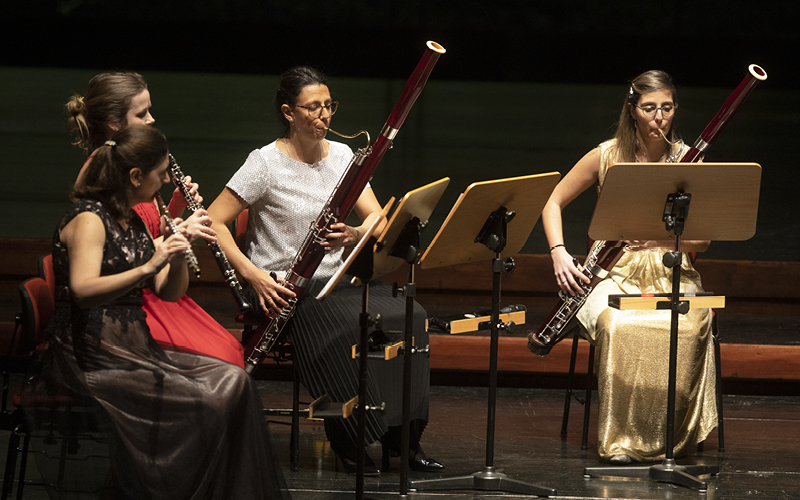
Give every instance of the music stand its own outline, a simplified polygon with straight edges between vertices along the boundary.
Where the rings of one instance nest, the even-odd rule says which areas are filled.
[[[394,287],[393,292],[401,293],[405,298],[405,318],[403,340],[403,382],[401,451],[400,496],[405,497],[408,493],[410,426],[410,396],[412,355],[419,353],[429,355],[429,346],[414,347],[414,343],[412,338],[414,301],[416,294],[414,267],[421,251],[419,237],[421,230],[427,225],[427,221],[451,180],[446,177],[437,181],[408,192],[400,201],[376,245],[377,250],[374,255],[373,274],[376,278],[394,271],[404,263],[409,265],[408,282],[402,287]]]
[[[501,491],[544,496],[555,496],[555,490],[508,478],[505,474],[496,471],[494,465],[494,437],[497,378],[498,331],[506,326],[499,321],[501,271],[513,271],[513,260],[502,261],[502,256],[517,255],[528,238],[548,198],[560,178],[558,172],[521,177],[474,183],[459,197],[443,225],[421,259],[421,266],[425,269],[439,266],[491,259],[491,267],[493,275],[489,380],[486,453],[486,462],[483,470],[467,476],[412,481],[411,486],[417,490],[440,489],[472,489],[484,491]]]
[[[365,397],[366,387],[368,339],[368,332],[371,321],[368,311],[368,297],[369,283],[372,278],[373,268],[373,253],[376,240],[374,234],[380,224],[384,221],[387,213],[394,202],[393,196],[357,243],[352,252],[340,266],[316,297],[319,301],[328,295],[348,269],[352,267],[354,278],[360,280],[362,284],[362,309],[359,316],[360,338],[359,375],[359,384],[357,404],[357,437],[356,448],[358,452],[356,464],[357,471],[356,478],[356,499],[362,500],[364,492],[364,477],[366,437],[366,410],[382,409],[383,405],[376,407],[369,407]]]
[[[584,468],[584,476],[614,476],[651,479],[706,491],[707,483],[694,476],[719,474],[719,466],[693,465],[678,465],[674,458],[674,433],[678,332],[678,315],[689,311],[689,303],[680,299],[681,238],[697,240],[736,241],[749,239],[755,232],[760,184],[760,166],[752,163],[723,163],[711,164],[681,163],[630,164],[626,163],[609,167],[589,230],[589,238],[605,240],[663,240],[673,231],[675,240],[675,250],[664,255],[664,265],[673,268],[672,290],[670,304],[671,316],[665,458],[659,465],[592,467]],[[688,219],[690,202],[692,218]]]

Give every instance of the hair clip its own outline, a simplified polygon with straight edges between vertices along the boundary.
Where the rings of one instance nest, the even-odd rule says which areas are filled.
[[[105,142],[104,145],[107,145],[113,148],[114,147],[116,146],[116,142],[112,140],[109,140]]]

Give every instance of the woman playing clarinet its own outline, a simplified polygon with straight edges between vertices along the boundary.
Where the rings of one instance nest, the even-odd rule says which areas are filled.
[[[295,67],[282,74],[275,101],[276,115],[286,131],[282,137],[251,153],[208,210],[220,243],[236,271],[250,284],[244,289],[249,303],[260,305],[262,315],[267,309],[280,310],[295,293],[281,286],[283,277],[306,237],[311,223],[317,218],[353,155],[347,145],[325,139],[338,103],[332,99],[325,75],[310,67]],[[354,212],[362,221],[358,227],[340,222],[332,225],[333,230],[321,244],[328,251],[284,333],[294,347],[301,380],[313,397],[328,395],[334,401],[347,401],[358,393],[358,365],[351,357],[351,347],[359,340],[360,289],[343,282],[323,301],[313,298],[340,265],[343,248],[354,245],[382,209],[369,185],[355,203]],[[377,406],[386,402],[386,410],[367,412],[367,442],[381,439],[390,450],[399,454],[402,399],[402,361],[398,358],[390,361],[369,361],[366,404]],[[428,418],[429,366],[427,358],[415,356],[413,361],[411,418],[412,422],[410,466],[414,470],[435,471],[443,469],[441,464],[426,457],[418,442]],[[376,281],[370,284],[369,309],[373,317],[380,312],[384,330],[403,330],[405,300],[392,297],[389,286]],[[333,450],[349,472],[354,472],[357,458],[355,419],[325,419],[325,429]],[[249,206],[246,247],[239,250],[227,226]],[[414,336],[418,345],[427,345],[423,309],[416,304],[414,316]],[[379,473],[373,462],[366,456],[366,471],[373,475]]]
[[[94,402],[100,422],[107,422],[108,444],[111,452],[113,497],[131,499],[221,498],[253,499],[276,498],[280,494],[264,435],[261,400],[250,377],[241,368],[212,357],[162,350],[151,336],[142,306],[142,290],[148,288],[162,300],[177,301],[185,291],[189,280],[185,256],[189,244],[184,235],[167,233],[163,242],[156,247],[145,223],[132,208],[140,203],[150,203],[163,184],[169,181],[167,141],[159,131],[146,125],[129,125],[114,134],[98,148],[80,183],[71,193],[76,201],[56,229],[53,240],[56,312],[46,331],[49,341],[44,372],[52,390],[63,388],[70,397],[79,396]]]
[[[583,334],[597,346],[597,373],[599,393],[598,451],[602,460],[618,464],[658,461],[664,458],[670,327],[669,311],[621,311],[608,307],[608,294],[662,293],[671,292],[672,272],[661,263],[664,253],[674,250],[674,241],[628,241],[623,254],[607,278],[594,288],[577,316]],[[675,127],[676,111],[678,107],[676,90],[669,76],[662,71],[646,71],[631,82],[621,111],[615,136],[587,153],[556,186],[543,211],[542,218],[557,282],[562,291],[571,295],[581,293],[580,284],[590,281],[573,262],[573,258],[564,244],[561,213],[564,208],[582,192],[596,184],[599,194],[609,165],[621,162],[675,162],[685,153]],[[675,421],[674,456],[678,457],[703,440],[716,425],[715,374],[711,336],[711,310],[693,309],[680,319]],[[681,271],[681,289],[702,290],[700,277],[685,254]],[[681,241],[681,252],[702,252],[709,246],[708,241]]]

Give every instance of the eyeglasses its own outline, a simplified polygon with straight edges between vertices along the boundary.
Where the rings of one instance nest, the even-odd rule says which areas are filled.
[[[307,110],[309,117],[314,118],[319,118],[322,114],[323,109],[327,110],[332,117],[336,113],[339,104],[337,100],[325,105],[322,105],[315,103],[308,105],[297,105],[297,107],[303,108]]]
[[[660,107],[653,105],[647,105],[643,106],[636,105],[636,107],[640,109],[646,117],[651,118],[655,117],[656,114],[660,109],[663,117],[669,117],[673,115],[678,106],[676,102],[675,104],[666,104]]]

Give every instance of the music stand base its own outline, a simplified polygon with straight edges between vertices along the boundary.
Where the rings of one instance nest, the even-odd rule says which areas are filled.
[[[467,476],[411,481],[410,488],[417,490],[453,489],[458,490],[499,491],[540,496],[554,496],[557,490],[538,486],[508,478],[505,474],[496,472],[493,467],[487,467],[482,471]]]
[[[584,477],[598,477],[603,476],[637,478],[648,478],[660,482],[675,484],[689,488],[695,488],[702,492],[707,491],[707,483],[694,476],[704,475],[719,475],[719,466],[695,465],[677,465],[674,459],[665,459],[661,464],[649,466],[628,466],[588,467],[584,469]]]

